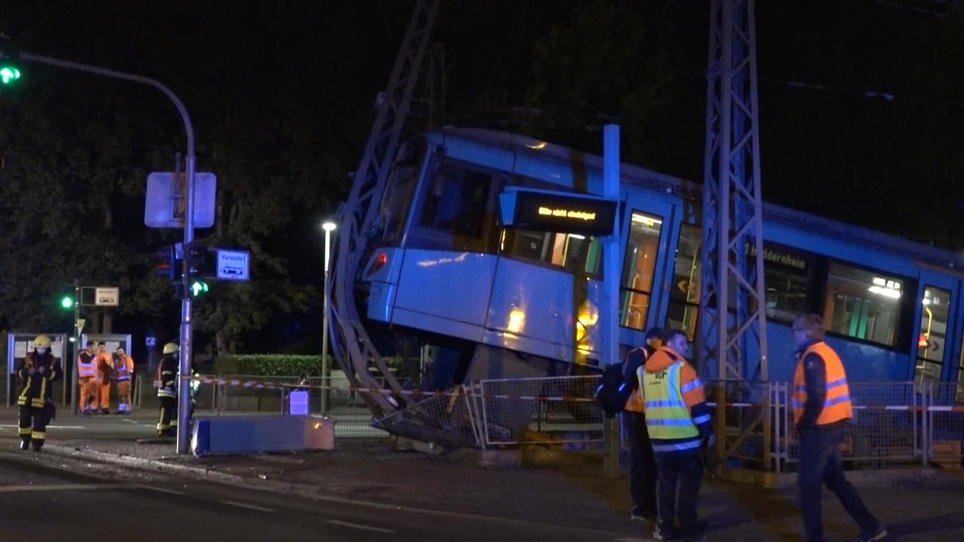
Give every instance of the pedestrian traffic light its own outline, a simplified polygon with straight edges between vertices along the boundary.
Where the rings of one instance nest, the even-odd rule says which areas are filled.
[[[183,274],[183,267],[181,255],[179,249],[180,243],[158,249],[155,253],[155,258],[154,273],[160,276],[164,277],[173,282],[179,282]]]
[[[190,288],[191,293],[193,297],[199,297],[202,293],[206,293],[209,289],[208,284],[204,281],[200,280],[196,280],[191,283]]]

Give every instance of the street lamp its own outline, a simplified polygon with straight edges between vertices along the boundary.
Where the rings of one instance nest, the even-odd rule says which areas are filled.
[[[325,387],[326,383],[330,385],[330,380],[328,377],[328,353],[329,315],[330,296],[329,287],[329,269],[331,240],[331,232],[338,227],[333,221],[325,221],[322,225],[325,235],[324,266],[323,301],[323,335],[321,372],[323,389],[321,391],[321,414],[325,415],[327,411],[328,388]]]

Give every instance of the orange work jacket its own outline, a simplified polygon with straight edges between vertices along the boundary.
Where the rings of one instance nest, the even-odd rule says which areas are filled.
[[[800,356],[795,371],[793,383],[794,391],[791,401],[793,412],[793,417],[795,425],[801,419],[807,398],[804,370],[804,360],[810,354],[817,354],[824,361],[826,376],[825,380],[826,392],[823,408],[815,422],[816,425],[824,425],[847,419],[852,418],[852,404],[843,363],[835,351],[823,341],[818,341],[806,349]]]

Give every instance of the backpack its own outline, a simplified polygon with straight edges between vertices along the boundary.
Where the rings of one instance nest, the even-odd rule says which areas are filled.
[[[595,402],[604,412],[607,417],[611,418],[623,411],[626,403],[631,393],[631,387],[626,384],[623,373],[623,363],[614,363],[606,366],[600,378],[600,382],[595,391],[593,397]]]

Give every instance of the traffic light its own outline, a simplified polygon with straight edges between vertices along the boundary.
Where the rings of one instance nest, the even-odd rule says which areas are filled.
[[[191,278],[217,278],[217,247],[207,247],[205,243],[200,242],[190,244],[185,252],[185,256],[188,272]]]
[[[207,282],[200,280],[194,280],[190,286],[190,290],[193,297],[197,297],[204,293],[206,293],[209,289]]]
[[[6,86],[10,86],[22,76],[18,66],[19,55],[15,45],[9,37],[4,34],[0,33],[0,85]]]
[[[74,308],[75,301],[73,297],[69,295],[65,295],[60,299],[60,304],[63,309],[68,310]]]
[[[180,282],[183,273],[182,255],[180,249],[181,243],[177,243],[160,249],[155,252],[155,258],[154,273],[160,276],[164,277],[173,282]]]

